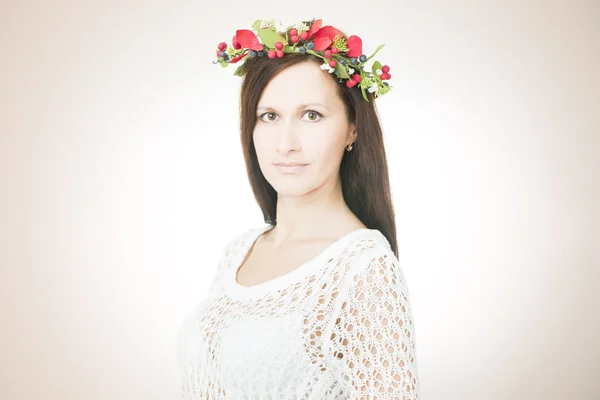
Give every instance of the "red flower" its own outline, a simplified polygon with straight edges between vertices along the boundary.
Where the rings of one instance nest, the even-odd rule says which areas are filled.
[[[308,32],[308,38],[309,38],[321,28],[322,24],[322,20],[320,19],[316,20],[315,20],[311,26],[310,30]]]
[[[344,36],[342,32],[332,26],[326,26],[321,28],[320,28],[315,34],[314,38],[327,37],[333,42],[334,41],[336,36]]]
[[[259,51],[263,50],[263,45],[259,41],[255,34],[250,30],[242,29],[244,30],[236,30],[236,38],[241,47],[252,50]]]
[[[326,37],[321,37],[313,39],[314,45],[314,51],[319,51],[327,49],[332,43],[331,39],[325,36]]]
[[[363,54],[362,53],[362,42],[361,38],[355,35],[351,35],[353,36],[348,37],[346,46],[348,50],[347,52],[347,56],[350,57],[358,57]]]
[[[332,26],[326,26],[319,29],[314,35],[314,40],[315,46],[314,50],[317,51],[324,50],[328,48],[332,45],[334,41],[337,36],[345,36],[342,32]]]
[[[230,63],[236,63],[241,59],[248,55],[249,53],[249,51],[246,51],[244,52],[230,60]]]

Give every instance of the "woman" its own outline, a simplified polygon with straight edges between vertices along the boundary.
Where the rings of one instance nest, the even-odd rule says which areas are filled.
[[[382,133],[374,104],[375,98],[386,92],[389,67],[377,75],[365,72],[361,43],[332,27],[321,27],[321,20],[312,20],[281,32],[272,23],[257,21],[254,26],[257,36],[238,30],[231,49],[219,45],[219,62],[229,64],[246,58],[236,74],[244,77],[241,94],[241,136],[248,176],[267,225],[238,234],[224,248],[207,297],[185,321],[179,334],[179,354],[183,375],[183,395],[193,399],[419,399],[414,328],[406,282],[398,262],[394,217]]]

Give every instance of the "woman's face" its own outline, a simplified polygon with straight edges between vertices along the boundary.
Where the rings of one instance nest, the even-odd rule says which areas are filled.
[[[319,66],[312,62],[304,62],[287,68],[276,75],[265,88],[257,108],[257,121],[253,135],[257,156],[262,173],[280,196],[298,197],[324,187],[335,185],[346,146],[356,140],[355,126],[347,121],[343,102],[338,96],[333,82]],[[277,165],[287,163],[296,164],[300,166],[289,166]]]

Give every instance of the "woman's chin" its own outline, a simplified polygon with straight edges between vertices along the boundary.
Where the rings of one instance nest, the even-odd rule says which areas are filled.
[[[290,197],[299,197],[305,194],[310,191],[309,187],[301,182],[291,180],[287,181],[284,179],[278,179],[273,186],[279,196]]]

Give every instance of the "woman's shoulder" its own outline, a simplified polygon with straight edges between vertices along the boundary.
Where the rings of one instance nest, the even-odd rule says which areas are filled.
[[[242,242],[253,241],[257,239],[260,235],[274,227],[270,224],[264,224],[262,225],[248,228],[239,232],[231,239],[230,243],[238,243]]]
[[[371,268],[375,265],[383,263],[390,264],[398,264],[398,259],[385,235],[380,231],[376,229],[365,229],[356,239],[352,241],[351,249],[355,252],[354,273],[360,273]]]
[[[389,242],[384,234],[377,229],[363,229],[361,234],[356,239],[353,243],[357,251],[362,258],[370,255],[377,254],[394,255],[393,251]]]
[[[233,260],[241,256],[250,243],[248,242],[255,240],[261,233],[269,229],[270,225],[265,225],[263,226],[255,227],[239,231],[227,239],[221,249],[215,273],[214,272],[213,282],[217,282],[226,272],[232,263]]]
[[[226,241],[224,246],[222,250],[222,257],[230,256],[250,242],[252,242],[258,238],[262,233],[273,227],[269,224],[265,224],[259,226],[248,228],[237,232]]]
[[[385,235],[377,229],[361,228],[349,231],[336,241],[328,246],[320,256],[320,260],[328,260],[335,268],[336,273],[342,273],[343,276],[350,275],[355,275],[366,269],[375,260],[381,259],[390,260],[395,260],[396,257]]]

